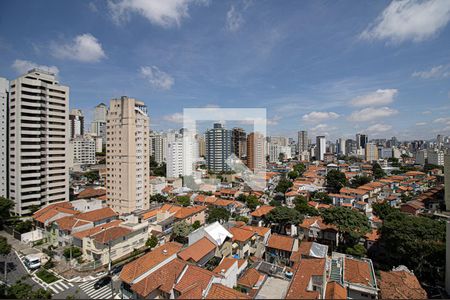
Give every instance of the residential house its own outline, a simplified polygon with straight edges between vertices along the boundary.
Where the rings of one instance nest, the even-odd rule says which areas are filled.
[[[380,293],[381,299],[428,299],[426,291],[422,288],[416,276],[406,266],[400,266],[388,272],[380,271],[380,279],[379,283]]]
[[[254,225],[258,226],[262,226],[263,222],[264,222],[264,218],[267,214],[268,213],[275,208],[274,206],[264,205],[259,207],[249,215],[251,215],[251,224]]]
[[[313,217],[304,218],[303,222],[299,226],[299,233],[300,237],[309,241],[316,241],[333,247],[337,247],[339,243],[339,233],[338,229],[335,225],[331,224],[326,224],[320,216]]]
[[[239,273],[239,260],[234,258],[228,257],[224,257],[219,264],[213,271],[213,273],[218,274],[222,278],[221,283],[226,286],[230,288],[236,287],[237,283],[237,277]]]
[[[253,255],[254,256],[258,258],[262,258],[265,252],[265,245],[266,245],[271,234],[271,229],[266,227],[261,227],[245,225],[241,227],[242,229],[251,231],[256,233],[257,235],[255,243],[256,245],[256,249]]]
[[[251,299],[251,298],[244,294],[232,288],[226,286],[222,284],[214,283],[213,283],[209,289],[209,290],[205,298],[206,299]]]
[[[203,226],[194,231],[190,233],[188,237],[189,245],[193,244],[199,240],[206,237],[216,245],[216,250],[215,257],[226,257],[232,255],[232,244],[231,240],[233,236],[229,231],[218,222],[216,222],[205,226]]]
[[[292,253],[298,251],[298,239],[287,236],[275,234],[273,234],[269,237],[266,249],[265,258],[267,262],[274,263],[281,263],[285,265],[289,264]]]
[[[181,259],[188,262],[194,263],[200,266],[204,266],[209,260],[215,256],[217,245],[212,242],[211,240],[206,237],[203,237],[182,250],[177,254]]]
[[[326,287],[326,259],[302,259],[297,265],[286,296],[286,299],[324,299]]]
[[[243,292],[247,294],[253,298],[255,296],[267,277],[268,276],[260,272],[254,268],[248,268],[242,275],[238,280],[237,284]]]
[[[228,229],[233,236],[231,240],[232,244],[232,253],[234,257],[239,258],[245,258],[252,255],[256,252],[257,243],[256,242],[257,238],[257,234],[253,231],[244,229],[237,227],[232,227]]]

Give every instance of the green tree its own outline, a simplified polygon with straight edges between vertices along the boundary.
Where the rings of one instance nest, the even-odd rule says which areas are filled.
[[[154,235],[152,234],[148,240],[147,240],[145,245],[150,248],[152,249],[153,248],[157,246],[158,244],[158,238]]]
[[[235,216],[235,221],[239,221],[243,222],[247,224],[249,222],[249,218],[244,216],[237,216],[236,218]]]
[[[32,289],[31,285],[24,283],[19,280],[14,284],[7,288],[7,297],[9,297],[15,299],[33,299],[32,296]]]
[[[356,188],[363,185],[371,182],[372,180],[370,177],[362,175],[357,175],[351,180],[350,185],[352,188]]]
[[[294,202],[295,208],[300,214],[310,216],[317,216],[319,215],[319,211],[313,207],[309,206],[307,200],[302,196],[297,196],[296,198],[295,196]]]
[[[207,221],[208,223],[212,223],[218,221],[222,223],[228,221],[230,217],[230,212],[224,208],[213,207],[208,210],[208,216]]]
[[[285,178],[281,178],[277,185],[275,189],[275,192],[279,192],[285,194],[288,189],[293,186],[293,183]]]
[[[432,219],[427,217],[415,216],[410,215],[399,212],[388,214],[380,230],[381,235],[379,241],[379,251],[371,251],[371,258],[386,269],[390,269],[395,266],[404,265],[414,272],[420,282],[435,286],[439,283],[443,284],[445,275],[445,252],[446,246],[445,241],[446,229],[446,225],[445,221]]]
[[[343,187],[347,185],[348,181],[344,173],[341,172],[333,169],[333,170],[328,171],[326,178],[327,182],[327,185],[332,191],[337,192]]]
[[[277,207],[282,205],[281,202],[274,199],[272,199],[269,203],[270,207],[271,206]]]
[[[64,248],[63,254],[66,259],[68,259],[72,258],[72,259],[80,257],[82,254],[82,250],[81,252],[80,248],[73,246],[72,246],[65,249]]]
[[[296,173],[297,171],[298,176],[302,176],[305,171],[306,171],[306,167],[305,164],[301,163],[297,163],[299,164],[296,164],[293,168]]]
[[[304,219],[297,210],[293,209],[283,206],[278,206],[265,215],[266,223],[270,223],[276,226],[276,231],[284,234],[286,230],[286,226],[293,225],[297,225]]]
[[[46,290],[42,288],[40,288],[38,289],[32,293],[32,299],[52,299],[52,292],[50,290]]]
[[[0,228],[4,228],[3,227],[4,222],[10,218],[10,211],[14,206],[14,202],[11,200],[4,197],[0,197]]]
[[[299,177],[299,176],[298,172],[294,171],[290,171],[287,175],[291,180],[293,180]]]
[[[158,193],[159,194],[151,195],[150,198],[150,202],[154,202],[163,203],[167,201],[167,197],[163,195]]]
[[[386,176],[386,174],[383,170],[379,164],[380,163],[374,162],[372,166],[372,170],[374,178],[377,179],[378,179],[382,178]]]
[[[241,195],[240,193],[236,199],[238,201],[243,202],[241,203],[246,203],[247,201],[247,196],[245,194],[241,193]]]
[[[15,230],[20,233],[22,234],[28,232],[32,230],[33,226],[32,221],[30,220],[26,220],[28,221],[18,223],[15,227]]]
[[[193,230],[195,230],[201,227],[201,224],[199,220],[196,220],[192,225]]]
[[[84,174],[84,176],[89,182],[93,182],[99,180],[100,177],[98,171],[89,171]]]
[[[248,208],[252,210],[256,209],[256,207],[260,205],[260,203],[258,199],[255,195],[249,195],[246,200],[246,204]]]
[[[328,204],[332,204],[332,199],[327,193],[323,192],[316,192],[313,197],[314,199],[320,201],[321,203]]]
[[[377,215],[380,219],[384,220],[387,216],[398,211],[398,210],[389,205],[387,202],[383,202],[385,203],[373,203],[372,206],[373,211],[375,215]]]
[[[357,244],[352,247],[347,247],[345,252],[350,255],[360,257],[365,257],[367,252],[366,249],[363,245],[359,244]]]
[[[187,196],[178,196],[176,201],[177,201],[178,204],[183,206],[186,207],[190,205],[190,198]]]
[[[172,231],[172,238],[177,241],[183,243],[185,243],[188,235],[192,232],[192,230],[191,226],[184,221],[181,221],[174,224]]]
[[[333,207],[326,209],[322,210],[322,218],[326,224],[335,224],[342,235],[343,239],[345,245],[350,247],[358,243],[360,238],[371,230],[367,216],[362,214],[357,211],[343,207]]]
[[[397,158],[391,157],[393,158],[388,158],[388,162],[391,162],[391,166],[394,167],[400,167],[399,159]]]
[[[33,214],[41,208],[37,205],[32,205],[28,207],[29,210],[31,214]]]
[[[6,257],[10,254],[11,250],[11,245],[9,244],[8,243],[6,238],[1,236],[0,237],[0,254],[3,258],[4,262],[4,270],[7,270],[7,261]],[[6,272],[5,271],[5,276],[6,276]],[[6,280],[6,278],[5,277],[5,282]]]

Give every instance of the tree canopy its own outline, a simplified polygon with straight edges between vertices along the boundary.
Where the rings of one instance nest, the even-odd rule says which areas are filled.
[[[73,246],[72,246],[65,249],[64,250],[63,254],[66,259],[68,259],[72,258],[72,259],[80,257],[82,254],[82,250],[81,252],[80,248]],[[72,249],[72,253],[71,251]]]
[[[38,290],[33,291],[32,286],[19,280],[14,284],[9,287],[3,288],[2,289],[3,294],[1,298],[14,299],[52,299],[52,294],[50,290],[45,290],[41,288],[37,289]]]
[[[181,205],[185,207],[189,206],[190,204],[190,200],[189,196],[178,196],[176,200],[177,204]]]
[[[444,281],[445,273],[445,252],[446,247],[445,243],[446,225],[444,221],[431,219],[427,217],[415,216],[410,215],[399,212],[395,212],[388,215],[384,221],[380,231],[381,235],[379,241],[379,246],[380,250],[373,253],[371,257],[378,263],[388,269],[401,264],[407,266],[422,281],[435,285]]]
[[[297,210],[293,209],[283,206],[278,206],[265,215],[265,219],[270,223],[276,223],[280,225],[295,225],[299,224],[302,220],[303,219],[299,212]]]
[[[327,194],[329,193],[321,192],[317,192],[313,194],[313,199],[316,200],[320,201],[322,203],[327,204],[331,204],[332,202],[332,198]]]
[[[230,216],[230,212],[224,208],[220,208],[214,207],[208,210],[208,217],[207,219],[208,223],[212,223],[217,221],[221,222],[225,222],[229,220]]]
[[[322,211],[322,217],[325,223],[329,224],[333,224],[337,226],[338,230],[343,234],[344,240],[344,244],[352,246],[358,242],[360,238],[371,230],[368,218],[364,215],[354,210],[343,207],[332,207]]]
[[[357,175],[350,181],[350,185],[352,188],[356,188],[363,185],[371,182],[372,180],[370,177],[362,175]]]
[[[11,251],[11,245],[8,243],[6,238],[1,236],[0,237],[0,255],[4,256],[9,254]]]
[[[293,168],[294,171],[298,173],[298,176],[302,176],[305,171],[306,171],[306,167],[305,164],[301,163],[297,163],[299,164],[296,164]]]
[[[317,216],[319,215],[319,211],[315,208],[308,205],[307,200],[302,196],[297,196],[296,198],[295,196],[294,202],[295,208],[300,214],[310,216]]]
[[[145,245],[150,248],[153,248],[157,246],[158,244],[158,240],[156,236],[152,234],[150,238],[147,239],[149,240],[147,240]]]
[[[399,211],[398,210],[390,206],[388,203],[384,202],[385,203],[373,203],[372,206],[373,211],[375,215],[377,215],[380,219],[384,220],[389,214]]]
[[[10,218],[10,211],[14,206],[14,202],[11,200],[4,197],[0,197],[0,225],[2,226],[7,219]]]
[[[246,204],[248,208],[252,210],[257,209],[255,208],[261,204],[258,199],[255,195],[250,195],[246,197]]]
[[[157,202],[162,203],[167,201],[167,197],[163,195],[158,193],[159,194],[151,195],[150,198],[150,202],[154,202],[153,201]]]
[[[379,163],[375,162],[374,162],[372,166],[373,175],[375,179],[379,179],[385,176],[386,176],[386,174],[381,167]]]
[[[343,187],[347,185],[348,181],[344,173],[343,173],[338,170],[333,170],[335,169],[328,171],[326,178],[327,182],[327,185],[332,191],[337,192]]]
[[[289,180],[285,178],[281,178],[277,185],[275,189],[275,192],[279,192],[285,194],[288,189],[293,186],[293,183]]]

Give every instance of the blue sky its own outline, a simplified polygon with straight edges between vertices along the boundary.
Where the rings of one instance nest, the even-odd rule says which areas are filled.
[[[231,1],[197,0],[25,1],[0,1],[0,76],[12,79],[31,66],[46,66],[57,72],[61,83],[70,86],[70,107],[82,109],[89,119],[96,104],[125,94],[145,101],[149,108],[152,126],[156,130],[181,127],[180,114],[185,107],[267,107],[270,134],[294,136],[296,131],[307,129],[311,135],[326,134],[328,138],[351,137],[358,131],[368,133],[370,137],[390,137],[394,135],[402,139],[433,139],[438,133],[450,135],[450,1],[444,0],[391,2],[387,1]]]

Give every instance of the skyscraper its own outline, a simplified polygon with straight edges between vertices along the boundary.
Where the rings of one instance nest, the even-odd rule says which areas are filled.
[[[80,136],[84,135],[84,117],[81,110],[77,109],[72,109],[69,114],[70,130],[70,139],[72,139],[78,136]]]
[[[236,127],[232,129],[232,153],[236,155],[239,159],[243,159],[247,154],[247,136],[245,130],[241,128]]]
[[[95,134],[98,137],[102,138],[102,141],[105,146],[106,142],[106,123],[108,108],[105,103],[100,103],[95,107],[94,118],[91,124],[91,133]]]
[[[356,136],[356,145],[357,149],[363,148],[363,150],[368,142],[368,136],[365,134],[357,133]]]
[[[346,139],[342,138],[339,138],[336,143],[337,149],[337,154],[342,155],[346,155]]]
[[[300,153],[304,151],[307,151],[308,149],[309,144],[308,139],[307,131],[298,131],[298,142],[297,144],[298,148],[298,152]]]
[[[30,214],[30,207],[36,205],[42,205],[54,202],[67,201],[69,196],[68,156],[66,152],[68,145],[69,132],[67,132],[68,125],[69,88],[58,83],[55,74],[34,68],[26,74],[12,81],[10,87],[11,94],[10,103],[10,178],[9,197],[15,202],[14,213],[18,215]]]
[[[377,161],[378,159],[378,148],[376,144],[372,143],[367,143],[365,146],[365,160],[369,162]]]
[[[9,93],[9,81],[4,78],[0,78],[0,197],[8,197],[8,185],[9,179],[8,174],[9,172],[8,167],[9,157],[8,150],[9,146],[8,121],[9,117],[8,115],[9,109],[8,110]]]
[[[265,137],[261,133],[255,132],[257,133],[253,132],[248,135],[247,140],[247,166],[251,171],[260,170],[265,170],[266,155],[265,148]]]
[[[224,172],[232,170],[227,164],[227,160],[232,153],[232,135],[231,131],[224,128],[222,124],[218,123],[215,123],[212,129],[207,130],[205,134],[206,146],[206,161],[208,170],[212,172]]]
[[[322,160],[324,159],[324,155],[326,151],[326,140],[325,136],[317,136],[316,139],[316,143],[315,154],[316,160]]]
[[[157,132],[151,131],[150,134],[149,144],[150,150],[150,155],[152,156],[156,163],[160,164],[166,161],[166,146],[167,142],[166,141],[166,137],[162,135],[163,134]]]
[[[110,101],[110,107],[107,117],[107,148],[108,150],[106,154],[107,174],[106,186],[107,190],[107,205],[119,213],[130,213],[135,210],[140,209],[148,209],[149,205],[149,149],[149,118],[147,112],[147,108],[143,102],[124,96],[119,99],[114,99]]]

